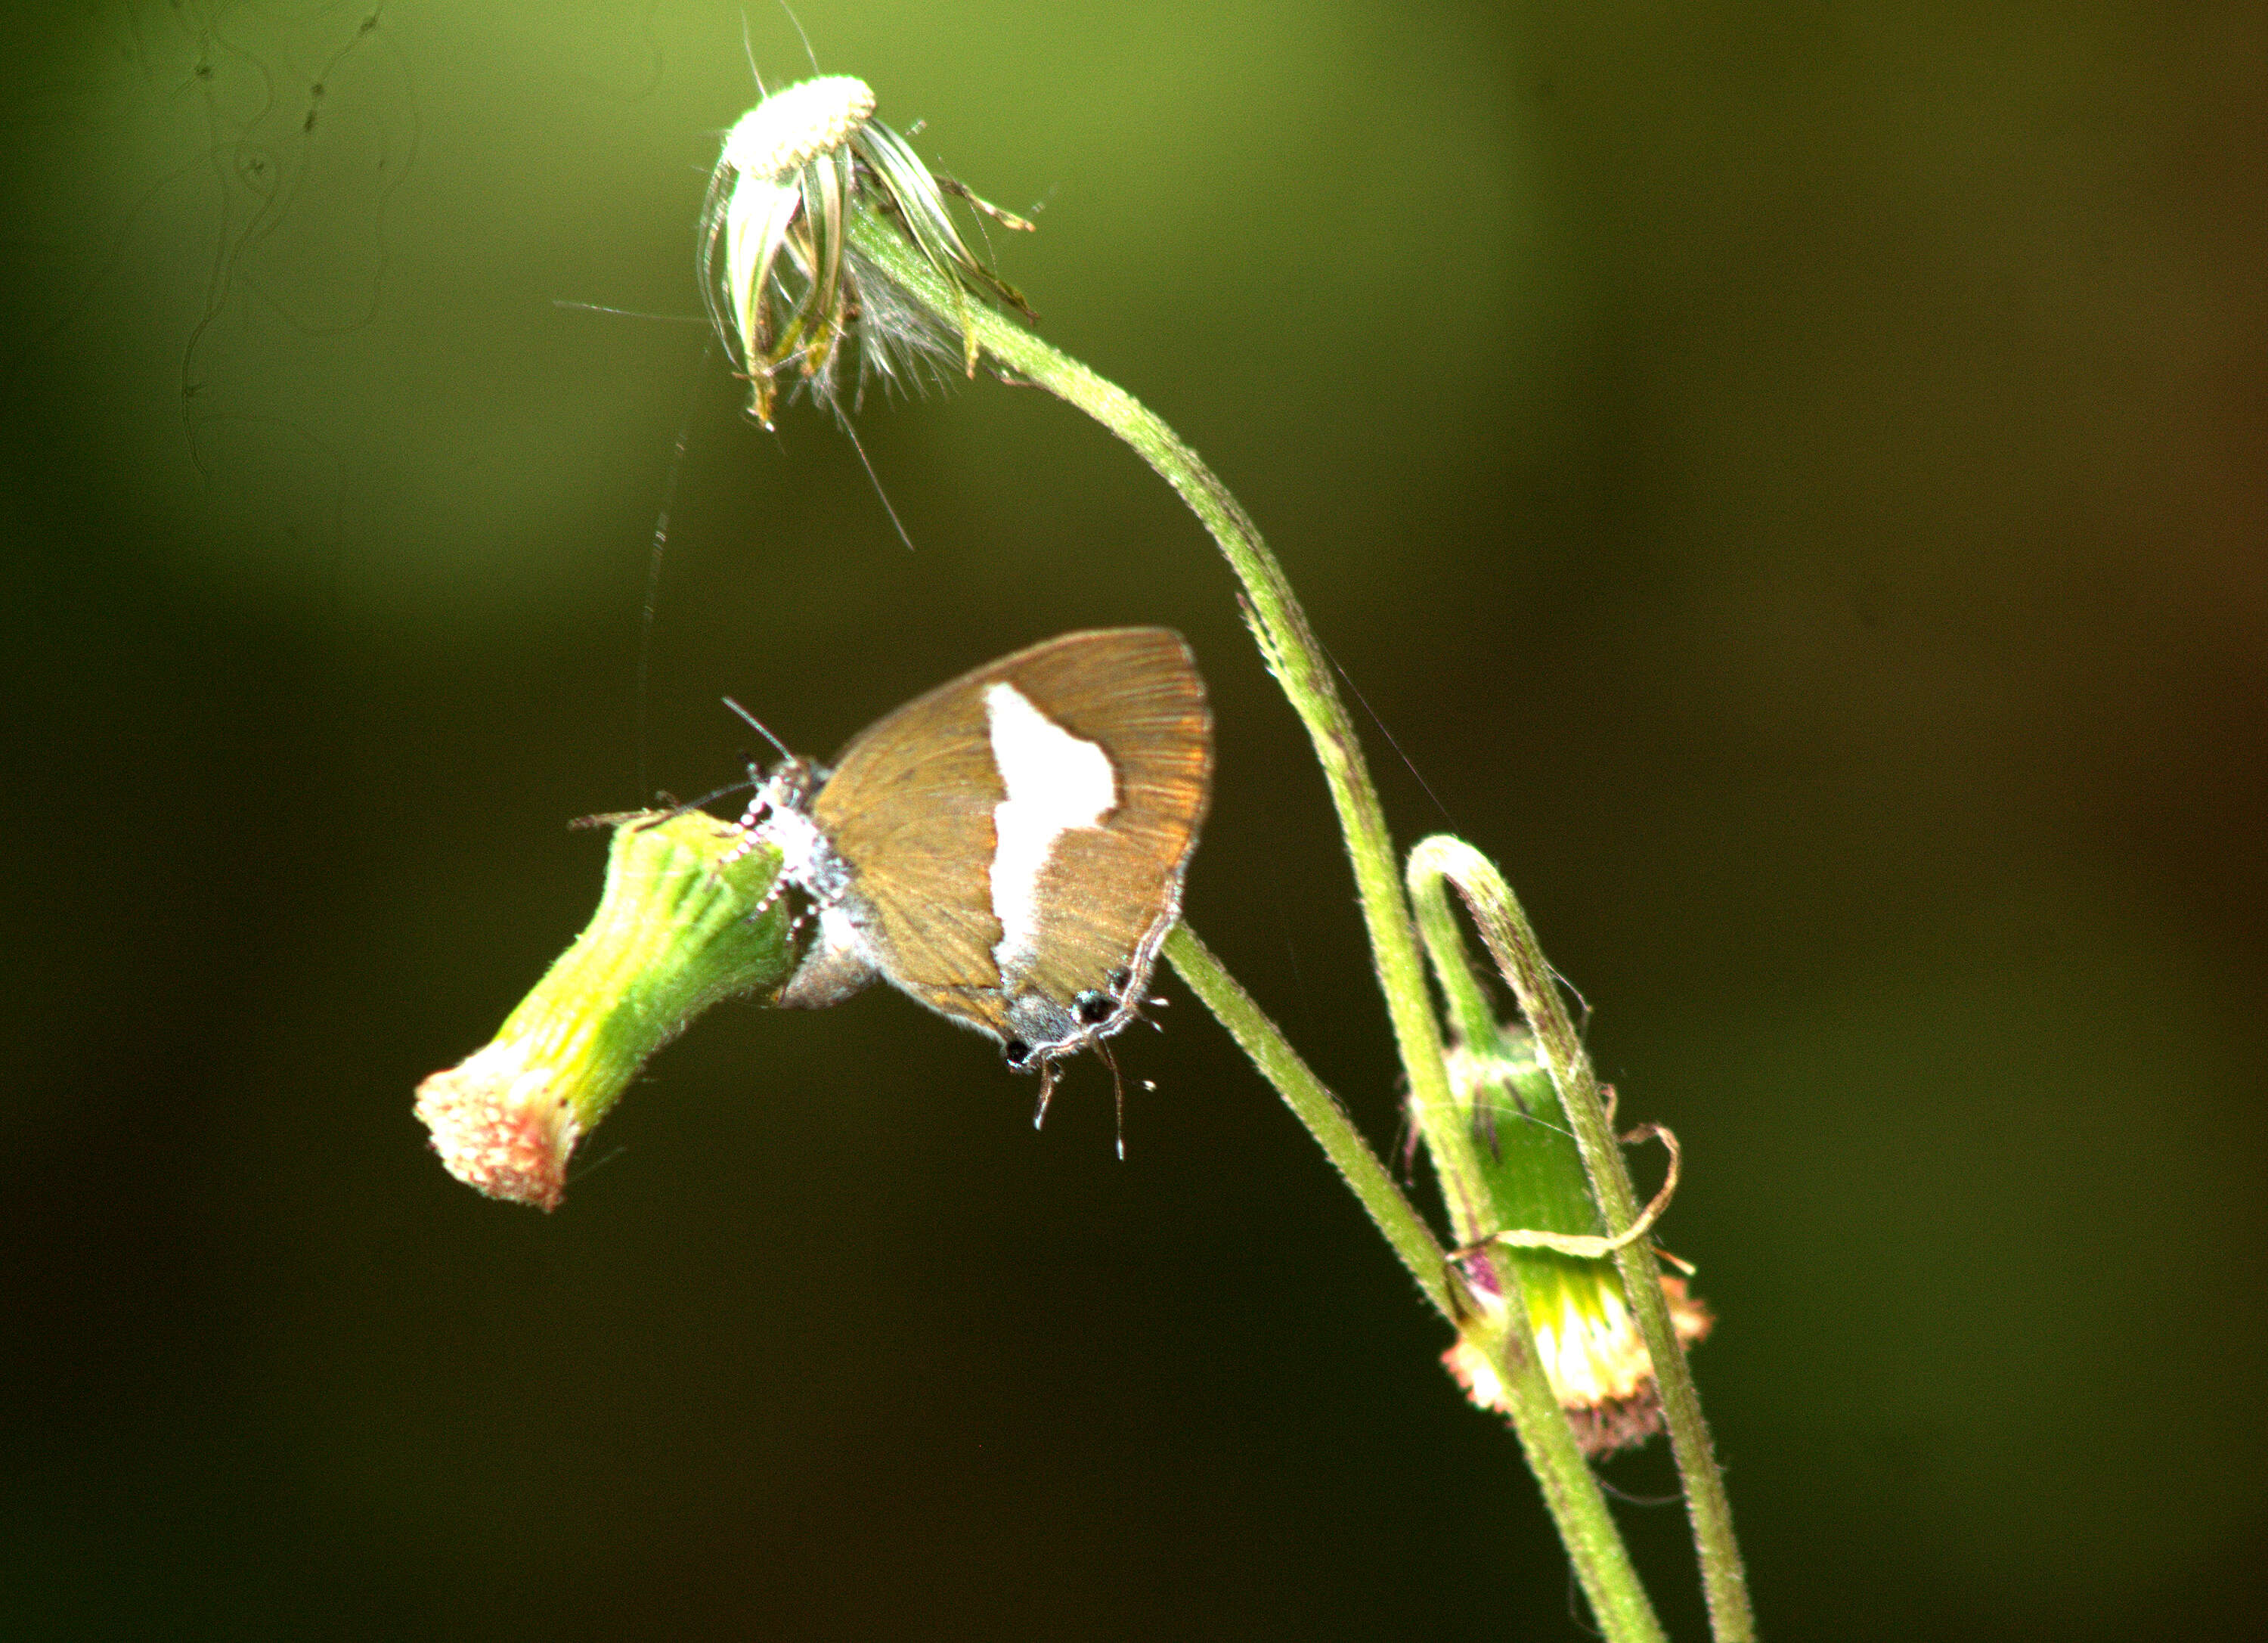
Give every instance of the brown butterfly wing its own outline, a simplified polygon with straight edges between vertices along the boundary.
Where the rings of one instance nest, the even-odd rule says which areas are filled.
[[[814,818],[852,871],[852,889],[867,936],[890,979],[947,1013],[967,1013],[967,1006],[929,997],[934,992],[954,997],[1000,987],[993,950],[1002,933],[988,900],[968,895],[968,873],[990,862],[995,848],[993,810],[1005,795],[988,744],[982,692],[964,693],[958,680],[895,710],[855,739],[812,804]]]
[[[1035,990],[1065,1009],[1085,990],[1108,991],[1116,971],[1140,981],[1178,912],[1181,880],[1209,800],[1211,719],[1189,651],[1177,635],[1157,628],[1068,634],[978,668],[895,710],[852,740],[812,805],[814,819],[851,869],[853,907],[889,979],[930,1007],[1008,1039],[1007,997]],[[1101,746],[1113,764],[1116,802],[1100,826],[1060,834],[1038,884],[1049,922],[1046,949],[1020,974],[1003,978],[994,954],[1004,932],[992,909],[990,872],[997,846],[993,810],[1006,795],[992,755],[985,689],[1005,682],[1070,734]]]
[[[1085,991],[1109,991],[1114,971],[1127,970],[1138,984],[1178,914],[1182,880],[1208,805],[1211,771],[1211,719],[1201,682],[1185,643],[1169,630],[1152,629],[1073,637],[1110,642],[1107,666],[1061,641],[1011,659],[1006,677],[1071,734],[1102,746],[1113,766],[1117,800],[1100,828],[1074,829],[1058,836],[1040,880],[1039,895],[1049,918],[1048,946],[1023,974],[1008,979],[1067,1005]],[[1108,691],[1082,688],[1099,676],[1111,680]]]

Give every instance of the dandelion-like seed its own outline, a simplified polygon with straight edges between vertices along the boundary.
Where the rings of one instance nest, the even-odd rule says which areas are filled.
[[[903,296],[850,243],[854,212],[875,211],[909,242],[954,292],[963,367],[973,378],[979,348],[967,320],[970,298],[1003,301],[1027,313],[1020,295],[975,256],[947,212],[946,195],[955,195],[1009,228],[1027,230],[1033,225],[984,203],[956,181],[933,175],[897,134],[874,118],[871,88],[853,77],[816,77],[770,94],[733,125],[712,175],[703,210],[698,270],[711,322],[751,387],[750,415],[770,429],[783,372],[791,365],[814,397],[841,411],[836,377],[843,343],[856,327],[861,382],[870,371],[894,381],[915,359],[951,357],[953,340],[926,312]]]

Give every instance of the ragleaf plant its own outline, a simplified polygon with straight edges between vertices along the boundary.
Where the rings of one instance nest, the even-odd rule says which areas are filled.
[[[734,126],[703,205],[701,266],[711,315],[752,388],[751,416],[771,426],[784,371],[840,416],[841,350],[855,344],[859,372],[895,379],[908,359],[951,357],[1052,392],[1120,437],[1185,499],[1230,563],[1259,652],[1306,727],[1331,792],[1408,1089],[1409,1111],[1447,1206],[1454,1238],[1445,1248],[1333,1095],[1184,921],[1166,940],[1166,958],[1313,1134],[1456,1338],[1446,1359],[1476,1400],[1510,1419],[1602,1632],[1617,1643],[1663,1635],[1588,1460],[1666,1426],[1685,1485],[1714,1636],[1752,1638],[1753,1622],[1728,1506],[1683,1349],[1708,1328],[1708,1313],[1663,1272],[1648,1235],[1676,1183],[1676,1142],[1657,1125],[1631,1132],[1668,1144],[1669,1179],[1642,1215],[1600,1087],[1533,933],[1494,866],[1462,840],[1430,837],[1399,863],[1351,718],[1283,569],[1235,498],[1186,445],[1141,403],[999,311],[1023,299],[971,254],[945,206],[951,195],[1013,226],[1027,227],[930,172],[877,120],[865,85],[837,76],[784,89]],[[747,847],[733,824],[674,812],[619,819],[600,913],[490,1046],[421,1087],[419,1106],[451,1170],[490,1194],[554,1207],[567,1156],[649,1056],[710,1003],[733,993],[774,998],[795,965],[796,926],[784,915],[776,852]],[[1474,973],[1447,895],[1454,888],[1521,1013],[1519,1025],[1503,1025]],[[1427,956],[1448,1011],[1446,1034],[1427,982]]]

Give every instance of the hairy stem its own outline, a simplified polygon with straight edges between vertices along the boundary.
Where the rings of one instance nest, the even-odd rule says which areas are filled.
[[[1266,662],[1308,731],[1334,800],[1417,1119],[1437,1162],[1471,1153],[1473,1143],[1454,1110],[1443,1050],[1395,850],[1364,755],[1325,657],[1279,564],[1234,497],[1172,430],[1130,395],[998,313],[955,300],[961,294],[881,222],[861,216],[850,230],[855,247],[949,328],[965,325],[986,355],[1010,372],[1085,411],[1130,446],[1184,498],[1215,540],[1243,588],[1245,614]],[[1509,1300],[1500,1323],[1475,1318],[1440,1266],[1440,1251],[1329,1094],[1186,928],[1169,945],[1168,955],[1315,1135],[1425,1290],[1469,1337],[1502,1334],[1483,1346],[1505,1369],[1516,1429],[1602,1626],[1619,1643],[1662,1635],[1624,1545],[1543,1370],[1511,1262],[1491,1259]],[[1462,1174],[1452,1162],[1444,1181]]]
[[[1428,998],[1418,942],[1383,811],[1331,670],[1277,560],[1233,496],[1169,427],[1130,395],[999,313],[966,300],[885,223],[864,212],[854,217],[850,242],[943,324],[957,331],[964,321],[984,352],[1020,378],[1065,399],[1123,439],[1182,497],[1216,541],[1243,588],[1248,615],[1265,660],[1310,733],[1338,814],[1379,976],[1412,1093],[1427,1109],[1447,1107],[1447,1084],[1440,1034]]]
[[[1458,839],[1438,836],[1423,841],[1412,851],[1410,874],[1432,917],[1443,879],[1455,886],[1535,1035],[1537,1055],[1552,1082],[1576,1139],[1609,1237],[1622,1234],[1638,1217],[1638,1203],[1592,1069],[1530,925],[1500,874],[1481,853]],[[1652,1363],[1675,1461],[1683,1477],[1714,1636],[1726,1643],[1749,1643],[1756,1631],[1743,1565],[1732,1526],[1729,1501],[1685,1355],[1677,1343],[1661,1288],[1659,1262],[1642,1237],[1618,1248],[1614,1256]]]
[[[1454,1325],[1470,1308],[1452,1292],[1453,1271],[1438,1241],[1329,1089],[1319,1080],[1276,1026],[1185,923],[1176,926],[1162,950],[1177,974],[1226,1029],[1320,1145],[1436,1310]]]
[[[1664,1636],[1609,1509],[1543,1367],[1518,1271],[1509,1259],[1493,1259],[1504,1307],[1479,1308],[1432,1234],[1328,1088],[1318,1080],[1276,1027],[1184,923],[1169,937],[1163,952],[1175,971],[1224,1026],[1315,1138],[1434,1307],[1498,1368],[1510,1418],[1603,1633],[1616,1643],[1652,1643]]]

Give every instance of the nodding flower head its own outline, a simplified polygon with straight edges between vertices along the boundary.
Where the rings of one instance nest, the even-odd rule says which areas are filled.
[[[1550,1256],[1523,1257],[1521,1277],[1537,1348],[1553,1392],[1572,1424],[1580,1446],[1594,1457],[1636,1444],[1662,1428],[1662,1419],[1652,1362],[1612,1264]],[[1444,1363],[1479,1406],[1509,1414],[1510,1404],[1492,1364],[1462,1339],[1444,1353]],[[1684,1279],[1665,1275],[1660,1279],[1679,1344],[1686,1348],[1705,1337],[1715,1320],[1704,1302],[1689,1293]],[[1505,1303],[1484,1263],[1470,1263],[1464,1269],[1481,1308],[1500,1310]]]
[[[974,255],[947,212],[945,195],[956,195],[1009,228],[1029,229],[1031,225],[991,207],[955,181],[932,174],[902,138],[873,117],[874,94],[861,80],[840,76],[814,78],[769,95],[731,129],[711,181],[702,217],[699,269],[705,304],[719,336],[751,386],[750,415],[770,429],[784,371],[791,365],[815,397],[841,412],[836,374],[842,343],[856,327],[861,381],[869,370],[894,380],[913,359],[949,357],[954,340],[935,319],[900,294],[850,244],[854,212],[873,211],[909,242],[947,284],[964,320],[970,296],[1024,307],[1022,298]],[[965,322],[957,328],[964,369],[973,377],[979,347]]]
[[[1547,1381],[1584,1450],[1594,1456],[1642,1441],[1663,1425],[1654,1367],[1616,1264],[1609,1258],[1580,1152],[1557,1093],[1524,1028],[1498,1025],[1484,1053],[1458,1044],[1447,1057],[1452,1103],[1479,1143],[1472,1173],[1453,1197],[1460,1235],[1479,1240],[1458,1253],[1458,1263],[1480,1313],[1501,1323],[1507,1302],[1492,1261],[1470,1258],[1491,1244],[1515,1278]],[[1445,1352],[1444,1361],[1476,1404],[1509,1415],[1513,1406],[1494,1362],[1466,1337]],[[1679,1277],[1659,1277],[1677,1343],[1685,1349],[1706,1336],[1714,1318]],[[1677,1177],[1674,1160],[1669,1181],[1631,1231],[1638,1236],[1664,1205]]]

